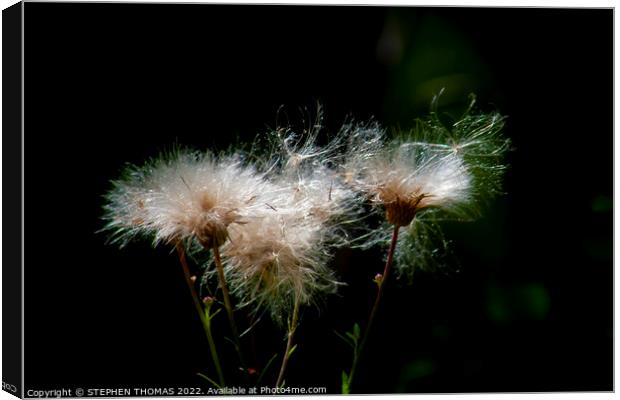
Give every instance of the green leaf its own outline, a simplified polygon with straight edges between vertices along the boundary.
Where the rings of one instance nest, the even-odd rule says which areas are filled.
[[[342,394],[348,394],[350,393],[349,380],[347,373],[343,369],[342,374],[342,386],[341,390]]]
[[[356,322],[353,327],[353,332],[355,337],[358,338],[360,337],[361,333],[360,327]]]
[[[201,373],[198,373],[196,374],[209,382],[216,387],[216,388],[221,389],[221,386],[218,384],[213,380],[206,375]]]
[[[208,313],[207,316],[207,317],[209,320],[210,321],[223,309],[219,308],[214,312],[214,313],[209,315]]]
[[[293,353],[296,349],[297,348],[297,344],[295,344],[289,351],[287,357],[290,358]]]
[[[264,376],[268,369],[276,358],[277,358],[278,354],[279,353],[275,353],[269,360],[266,364],[259,376],[257,380],[257,384],[261,382]]]
[[[355,349],[355,343],[350,341],[348,338],[342,335],[336,331],[334,331],[335,334],[350,346]]]
[[[226,336],[223,336],[224,339],[232,345],[234,349],[237,349],[237,345],[235,341],[232,339]]]
[[[346,332],[345,334],[352,340],[355,345],[354,347],[356,347],[358,339],[355,335],[350,332]]]

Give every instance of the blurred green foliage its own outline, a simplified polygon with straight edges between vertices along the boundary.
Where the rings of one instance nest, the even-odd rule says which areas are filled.
[[[427,377],[435,373],[438,367],[436,361],[429,359],[417,359],[405,365],[401,371],[399,379],[399,385],[396,391],[403,392],[408,391],[408,387],[413,381]]]
[[[463,110],[469,93],[480,93],[493,82],[488,79],[491,75],[487,67],[481,60],[470,41],[453,25],[433,13],[417,13],[414,9],[388,14],[384,30],[377,45],[377,55],[380,61],[388,67],[389,75],[384,112],[390,122],[408,124],[413,116],[425,115],[428,111],[433,97],[445,88],[441,98],[441,110],[449,113]]]
[[[613,200],[610,196],[599,195],[592,200],[592,211],[601,213],[604,212],[612,211],[613,207]]]
[[[546,288],[541,283],[528,283],[509,286],[491,282],[488,287],[487,294],[487,312],[489,319],[496,323],[501,324],[509,323],[515,320],[544,320],[549,312],[551,304],[551,298]]]

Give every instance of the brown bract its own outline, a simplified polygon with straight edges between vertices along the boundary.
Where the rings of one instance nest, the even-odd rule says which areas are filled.
[[[216,199],[212,198],[208,193],[204,193],[199,201],[199,209],[196,215],[188,215],[193,221],[187,221],[188,225],[194,225],[192,231],[201,245],[207,249],[224,244],[228,237],[228,226],[232,223],[240,223],[240,217],[236,210],[223,207],[216,207]]]
[[[418,195],[414,194],[405,196],[400,196],[393,193],[386,194],[384,191],[380,191],[380,196],[382,197],[386,212],[386,220],[391,224],[398,226],[406,226],[410,224],[419,210],[425,208],[425,205],[422,199],[429,197],[423,193]],[[391,200],[385,200],[391,198]]]

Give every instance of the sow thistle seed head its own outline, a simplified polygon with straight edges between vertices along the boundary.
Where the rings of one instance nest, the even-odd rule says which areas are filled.
[[[447,247],[438,222],[445,220],[465,220],[477,217],[484,202],[500,192],[501,177],[505,168],[503,157],[510,146],[509,140],[502,135],[504,117],[496,113],[472,113],[473,101],[463,117],[449,126],[444,125],[434,111],[428,120],[419,121],[412,131],[399,134],[395,139],[387,140],[382,130],[377,128],[353,134],[343,166],[351,184],[366,195],[377,208],[384,210],[386,224],[367,240],[367,246],[377,243],[388,243],[394,226],[405,227],[396,248],[397,267],[403,272],[411,273],[414,267],[427,267],[439,261]]]
[[[321,296],[336,291],[337,283],[327,265],[329,258],[320,222],[303,214],[308,209],[274,208],[245,225],[231,227],[230,234],[231,240],[222,247],[222,255],[228,280],[232,291],[241,301],[241,306],[252,305],[256,310],[266,308],[276,322],[282,322],[292,312],[296,302],[303,304],[315,303]]]
[[[406,226],[410,224],[418,212],[425,209],[438,207],[454,211],[469,200],[471,185],[471,176],[462,157],[455,153],[444,153],[436,151],[433,146],[424,142],[412,141],[410,137],[401,137],[386,143],[385,132],[376,126],[368,128],[359,127],[353,129],[350,143],[343,167],[345,175],[352,186],[364,193],[377,206],[382,207],[385,211],[385,218],[391,225]]]
[[[332,167],[338,148],[337,142],[331,141],[324,148],[316,144],[319,127],[315,127],[302,137],[291,132],[281,130],[272,133],[272,150],[266,163],[267,179],[273,188],[261,198],[267,206],[248,224],[230,229],[230,242],[223,246],[222,255],[231,288],[244,305],[253,305],[258,309],[267,308],[275,321],[280,323],[292,312],[296,302],[306,305],[316,303],[326,294],[334,292],[339,284],[328,267],[333,249],[347,244],[352,240],[348,230],[359,220],[359,199],[355,192],[342,182],[342,177]]]
[[[471,178],[462,158],[455,154],[441,155],[435,154],[422,147],[408,143],[396,143],[391,144],[384,154],[369,161],[366,174],[360,182],[364,191],[370,194],[373,202],[384,207],[386,220],[393,225],[402,226],[408,226],[418,212],[427,208],[436,207],[447,209],[455,208],[469,200],[469,192],[471,185]]]
[[[154,245],[161,243],[175,243],[179,241],[196,241],[205,248],[222,245],[227,239],[229,225],[242,224],[253,215],[254,209],[261,208],[258,199],[267,186],[263,176],[251,167],[244,165],[238,156],[216,156],[212,154],[178,150],[169,155],[164,155],[148,162],[142,167],[128,166],[120,180],[113,182],[113,188],[108,194],[104,217],[108,222],[105,229],[112,231],[112,241],[118,241],[124,244],[137,235],[151,237]]]

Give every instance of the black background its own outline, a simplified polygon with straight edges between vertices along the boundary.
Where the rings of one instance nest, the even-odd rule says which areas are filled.
[[[199,148],[223,149],[237,138],[250,139],[283,121],[299,122],[304,114],[298,109],[323,104],[327,129],[336,131],[348,115],[363,120],[373,116],[385,126],[412,127],[414,118],[425,116],[432,94],[445,87],[444,106],[449,110],[461,108],[469,92],[477,92],[479,107],[508,115],[506,132],[514,144],[505,181],[506,195],[497,199],[478,222],[445,227],[460,265],[459,272],[417,273],[412,287],[392,281],[360,371],[358,392],[418,392],[612,390],[613,325],[612,199],[613,133],[612,44],[613,14],[611,10],[253,6],[25,3],[25,266],[26,287],[25,356],[26,388],[204,385],[195,372],[213,373],[207,348],[177,261],[167,248],[151,249],[148,243],[136,243],[123,250],[104,244],[106,235],[100,234],[103,196],[126,162],[139,163],[176,143]],[[364,324],[375,292],[370,278],[382,268],[381,253],[340,253],[334,265],[347,285],[320,310],[305,309],[287,382],[295,386],[327,386],[330,392],[339,392],[340,370],[350,367],[351,353],[332,331],[344,332],[356,321]],[[257,368],[284,345],[284,333],[266,322],[256,331]],[[233,368],[234,354],[219,336],[226,368]],[[216,329],[227,329],[223,316]]]
[[[3,389],[15,395],[20,395],[22,391],[22,339],[23,335],[21,319],[22,308],[14,306],[21,303],[22,295],[22,270],[17,266],[22,265],[21,252],[21,241],[22,235],[21,218],[22,196],[15,193],[21,193],[21,174],[14,173],[21,168],[22,95],[21,78],[22,71],[21,40],[16,40],[22,33],[21,4],[16,4],[2,11],[2,54],[3,58],[2,75],[3,118],[2,122],[3,168],[3,191],[12,193],[12,195],[3,199],[3,229],[9,228],[12,234],[3,239],[4,251],[2,257],[3,268],[2,313],[3,328],[2,343],[2,364],[6,366],[2,371]],[[11,156],[7,157],[7,149],[11,149]]]

